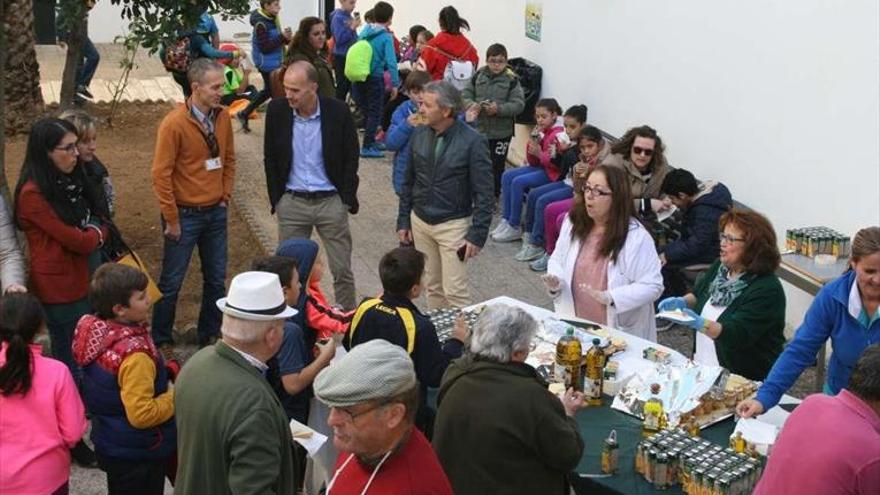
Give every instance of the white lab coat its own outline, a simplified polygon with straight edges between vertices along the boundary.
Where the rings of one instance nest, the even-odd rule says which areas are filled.
[[[631,219],[628,235],[616,263],[610,260],[608,264],[608,291],[614,303],[607,307],[607,325],[653,342],[657,342],[654,302],[663,292],[663,282],[660,263],[653,240],[644,227],[636,219]],[[563,316],[575,316],[575,310],[571,287],[574,269],[581,245],[581,240],[571,238],[572,223],[567,215],[560,232],[556,247],[549,261],[547,273],[559,277],[562,281],[561,290],[554,300],[555,311]]]

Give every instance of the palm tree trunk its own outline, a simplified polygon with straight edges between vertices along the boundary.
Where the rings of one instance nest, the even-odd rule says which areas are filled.
[[[27,132],[33,122],[43,114],[45,108],[40,87],[40,74],[35,49],[35,37],[32,0],[3,0],[3,30],[5,37],[5,45],[2,51],[5,57],[2,68],[4,81],[3,88],[4,121],[6,134],[11,134]]]

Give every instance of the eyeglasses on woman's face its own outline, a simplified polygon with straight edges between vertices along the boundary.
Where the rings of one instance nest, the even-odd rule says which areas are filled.
[[[646,157],[650,157],[654,154],[654,150],[650,148],[645,148],[637,146],[633,146],[632,149],[632,153],[635,155],[642,155]]]
[[[59,146],[54,148],[54,150],[59,151],[63,151],[72,154],[78,154],[77,142],[73,142],[63,146]]]
[[[746,238],[736,237],[723,232],[719,234],[719,239],[720,243],[731,244],[738,242],[745,242]]]
[[[598,186],[592,186],[588,183],[584,183],[582,190],[584,196],[589,196],[600,197],[609,196],[613,193],[603,189]]]

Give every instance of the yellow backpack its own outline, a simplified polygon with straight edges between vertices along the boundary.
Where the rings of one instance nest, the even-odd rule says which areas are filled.
[[[383,305],[381,309],[386,312],[398,315],[404,324],[405,329],[407,336],[407,345],[406,347],[407,353],[411,355],[414,349],[416,328],[414,317],[410,309],[402,307],[391,307]],[[378,298],[374,298],[365,301],[360,305],[356,311],[351,323],[348,338],[350,344],[353,340],[354,334],[365,312],[381,304],[382,300]]]

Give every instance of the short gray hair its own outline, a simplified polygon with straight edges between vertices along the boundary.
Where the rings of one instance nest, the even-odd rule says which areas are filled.
[[[496,304],[485,308],[474,326],[470,343],[470,351],[474,354],[504,363],[509,362],[514,352],[521,351],[528,351],[537,330],[537,321],[522,309],[502,304]]]
[[[439,80],[430,82],[423,87],[422,93],[431,93],[437,95],[437,104],[442,108],[447,108],[452,109],[453,118],[463,110],[463,104],[460,91],[448,81]]]
[[[284,320],[272,320],[266,321],[248,320],[235,317],[224,313],[221,328],[221,334],[244,344],[251,344],[260,340],[272,328],[279,325]]]
[[[213,71],[218,71],[222,73],[224,70],[224,66],[215,60],[207,58],[196,58],[190,65],[186,73],[189,84],[196,82],[200,83],[204,82],[206,74]]]

